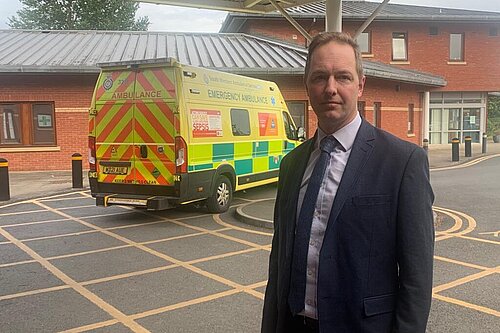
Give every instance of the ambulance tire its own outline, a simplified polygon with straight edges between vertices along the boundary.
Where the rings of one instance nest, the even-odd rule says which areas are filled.
[[[229,208],[230,204],[232,200],[233,192],[232,185],[229,179],[225,175],[220,175],[217,179],[215,184],[214,189],[212,196],[207,199],[207,208],[210,213],[221,213],[226,212]]]

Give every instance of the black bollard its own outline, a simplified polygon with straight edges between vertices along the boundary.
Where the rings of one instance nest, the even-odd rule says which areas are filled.
[[[465,157],[471,157],[472,155],[472,147],[471,149],[472,138],[470,136],[466,136],[464,140],[465,140]]]
[[[426,152],[427,154],[428,152],[429,140],[427,139],[423,139],[423,148]]]
[[[459,161],[459,142],[460,142],[458,138],[453,138],[452,141],[452,161]]]
[[[487,134],[485,133],[483,133],[482,138],[482,152],[484,155],[487,151]]]
[[[9,175],[8,172],[8,162],[6,159],[0,158],[0,201],[6,201],[10,200]]]
[[[72,187],[75,188],[83,188],[83,175],[82,164],[82,155],[77,153],[76,153],[72,155]]]

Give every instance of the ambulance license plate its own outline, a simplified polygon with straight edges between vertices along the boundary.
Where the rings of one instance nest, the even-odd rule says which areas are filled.
[[[128,169],[127,167],[109,166],[104,166],[103,169],[103,173],[106,174],[122,175],[126,175],[128,173]]]

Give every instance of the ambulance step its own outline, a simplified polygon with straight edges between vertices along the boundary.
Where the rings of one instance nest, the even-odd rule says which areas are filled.
[[[173,208],[177,206],[172,202],[175,202],[175,198],[163,196],[129,195],[131,194],[97,194],[95,197],[97,206],[110,206],[115,205],[130,206],[140,208],[144,208],[148,210],[163,210]]]

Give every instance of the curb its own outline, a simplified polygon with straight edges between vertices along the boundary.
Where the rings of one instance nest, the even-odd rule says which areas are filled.
[[[269,220],[252,216],[244,212],[244,208],[253,204],[258,204],[264,201],[273,201],[276,199],[272,198],[274,199],[267,199],[249,203],[241,206],[237,207],[235,211],[236,218],[241,222],[251,225],[264,228],[270,229],[274,229],[274,224],[272,220]]]

